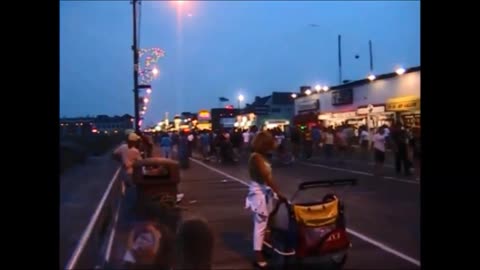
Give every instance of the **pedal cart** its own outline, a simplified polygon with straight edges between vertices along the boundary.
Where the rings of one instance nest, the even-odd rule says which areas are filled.
[[[334,193],[327,193],[321,200],[304,203],[292,203],[300,191],[317,188],[340,186],[356,185],[357,179],[340,179],[336,180],[313,181],[301,183],[290,201],[279,201],[276,205],[269,218],[269,222],[263,248],[266,256],[270,260],[272,265],[279,263],[275,258],[280,259],[280,263],[285,268],[297,269],[306,268],[307,262],[313,259],[315,265],[321,265],[327,267],[324,269],[341,269],[346,262],[348,249],[352,246],[346,231],[344,203]]]

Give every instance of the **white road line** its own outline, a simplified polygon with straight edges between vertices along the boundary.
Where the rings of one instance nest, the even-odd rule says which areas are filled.
[[[374,176],[374,174],[361,171],[353,170],[342,168],[334,167],[318,164],[311,163],[299,161],[297,162],[304,165],[318,167],[327,169],[339,171],[352,173],[355,174],[370,176]],[[386,176],[382,178],[388,179],[394,181],[412,184],[416,184],[418,185],[421,183],[418,181],[410,180],[398,178],[387,176]]]
[[[347,232],[366,242],[367,242],[383,250],[384,251],[396,256],[417,266],[421,266],[420,261],[413,258],[398,251],[397,251],[390,247],[359,232],[347,228]],[[190,157],[190,160],[206,168],[218,173],[222,175],[238,182],[246,186],[249,186],[246,182],[236,177],[217,169],[202,162],[194,159]]]
[[[421,265],[420,261],[415,259],[400,252],[395,250],[392,248],[375,240],[364,235],[351,229],[347,228],[347,232],[379,248],[398,257],[411,263],[417,266],[421,266]]]

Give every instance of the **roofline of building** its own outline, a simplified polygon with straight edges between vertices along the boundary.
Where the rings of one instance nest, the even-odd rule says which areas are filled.
[[[364,79],[358,80],[330,87],[328,91],[333,90],[343,89],[361,86],[373,82],[366,78]],[[391,72],[389,73],[382,74],[380,75],[376,75],[376,77],[374,81],[383,80],[392,78],[400,76],[395,72]],[[416,72],[421,70],[421,66],[416,66],[409,68],[405,69],[405,73],[403,75],[407,74],[408,73]],[[307,96],[306,94],[302,93],[295,93],[297,94],[297,98]]]

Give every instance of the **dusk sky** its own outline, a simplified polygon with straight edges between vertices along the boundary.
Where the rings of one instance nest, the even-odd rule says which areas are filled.
[[[308,1],[256,2],[240,1],[184,1],[180,4],[169,1],[146,1],[141,4],[140,48],[160,47],[165,51],[165,56],[157,62],[160,72],[158,78],[152,82],[153,91],[145,122],[149,124],[159,122],[168,110],[170,117],[177,113],[218,107],[220,95],[226,97],[236,106],[236,98],[240,93],[244,95],[247,102],[252,102],[255,96],[269,95],[273,91],[298,92],[300,85],[329,84],[338,85],[337,35],[342,34],[343,79],[357,80],[365,78],[369,72],[368,40],[373,41],[374,71],[378,74],[392,72],[397,66],[410,67],[420,65],[420,1],[354,1],[340,2]],[[132,6],[129,1],[61,1],[60,6],[60,115],[69,117],[102,114],[133,114]]]

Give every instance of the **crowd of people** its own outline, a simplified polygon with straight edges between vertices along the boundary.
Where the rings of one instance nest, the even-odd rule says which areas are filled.
[[[352,157],[366,161],[373,160],[375,164],[374,173],[382,176],[386,151],[393,151],[395,169],[398,174],[411,175],[412,166],[418,179],[420,175],[420,127],[406,128],[399,123],[391,126],[385,125],[375,128],[368,128],[364,125],[357,127],[351,125],[343,124],[335,127],[331,126],[326,127],[318,125],[310,127],[293,127],[286,130],[275,128],[266,130],[275,140],[277,147],[269,157],[288,165],[297,159],[310,159],[315,155],[323,158],[328,163],[335,162],[342,164]],[[161,147],[162,157],[178,159],[181,163],[191,157],[194,152],[199,153],[204,160],[217,162],[234,163],[248,156],[252,148],[251,143],[255,135],[262,130],[254,126],[247,129],[225,129],[213,131],[207,130],[195,131],[165,132],[155,135],[155,141]],[[147,141],[146,136],[142,136],[142,141]],[[146,151],[151,151],[148,146]]]

